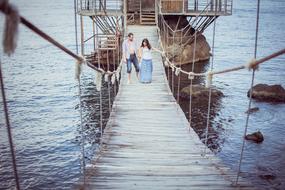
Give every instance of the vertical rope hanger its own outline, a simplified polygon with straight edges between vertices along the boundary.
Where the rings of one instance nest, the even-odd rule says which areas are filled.
[[[103,120],[102,108],[103,110],[102,105],[102,91],[97,85],[97,90],[99,90],[99,105],[100,121],[100,138],[102,138],[103,129],[103,125],[102,118]],[[102,51],[98,50],[98,56],[97,56],[99,67],[100,69],[100,56],[101,52]],[[100,76],[98,76],[102,74],[98,72],[95,74],[99,75],[95,77],[97,77],[97,80],[102,80]],[[99,81],[100,84],[103,81]],[[95,84],[98,85],[98,83]],[[101,143],[101,140],[100,141]]]
[[[113,70],[116,70],[116,57],[115,53],[119,51],[119,45],[118,38],[119,40],[118,35],[119,35],[118,24],[118,14],[117,16],[118,10],[118,1],[116,1],[116,12],[115,10],[116,14],[115,18],[116,20],[116,27],[115,25],[116,29],[115,38],[117,46],[118,46],[117,49],[118,50],[114,50],[112,51],[113,53]],[[116,94],[117,89],[116,84],[116,80],[113,85],[113,92],[114,90],[113,101],[114,101]]]
[[[192,127],[192,101],[193,81],[194,77],[190,75],[187,77],[190,78],[190,84],[189,101],[189,132]],[[196,50],[197,36],[197,32],[195,29],[194,36],[194,41],[193,54],[192,65],[191,72],[194,72],[195,66]],[[197,16],[196,15],[195,21],[197,20]]]
[[[177,98],[177,102],[179,105],[180,95],[180,90],[181,76],[179,73],[180,70],[176,73],[178,73],[178,77],[177,92],[177,96],[176,94]],[[178,68],[181,69],[182,61],[183,48],[181,48],[180,62],[179,65],[180,67]],[[180,42],[182,45],[182,40],[183,32],[182,30],[180,33],[181,34],[180,38]],[[178,110],[178,105],[177,108]]]
[[[207,118],[206,131],[205,143],[204,154],[203,154],[205,157],[206,153],[206,152],[208,144],[208,135],[210,120],[211,101],[211,97],[212,91],[211,84],[209,84],[208,89],[209,87],[209,91],[208,106]],[[213,37],[212,46],[212,56],[210,72],[214,71],[213,70],[214,60],[215,41],[216,22],[217,14],[217,6],[215,6],[214,22],[213,31],[213,35],[212,39]],[[207,78],[206,80],[208,80]]]
[[[116,62],[115,56],[116,58],[115,52],[117,51],[113,50],[113,67],[114,69],[112,70],[116,70],[116,65],[115,60]],[[116,80],[113,85],[113,101],[114,101],[116,94]],[[117,41],[117,38],[116,39]]]
[[[107,81],[108,87],[108,101],[109,113],[111,113],[111,94],[110,85],[109,76]],[[109,63],[110,65],[109,58],[109,52],[108,54],[109,51],[107,46],[107,69],[108,67],[107,71],[109,71],[110,67],[110,66]]]
[[[82,169],[83,179],[84,185],[85,183],[85,165],[86,167],[85,160],[85,138],[83,124],[83,120],[82,107],[81,102],[82,104],[81,89],[81,85],[80,72],[80,68],[81,64],[77,63],[76,62],[76,66],[78,73],[76,73],[76,77],[78,81],[79,104],[80,118],[81,137],[81,146],[80,144],[81,152],[81,165]],[[78,40],[77,23],[77,17],[76,12],[77,8],[76,4],[76,0],[74,0],[74,12],[75,30],[75,36],[76,50],[77,56],[79,53],[78,44]]]
[[[166,27],[166,33],[165,37],[166,35],[166,40],[167,42],[166,43],[168,47],[167,46],[168,51],[166,51],[166,56],[169,57],[169,49],[170,51],[169,46],[169,29],[170,28]],[[170,77],[170,67],[168,67],[168,79],[169,83],[168,81],[169,85],[171,84]],[[165,26],[165,25],[163,22],[164,26]]]
[[[183,48],[179,48],[181,49],[179,67],[180,70],[178,70],[178,78],[177,93],[177,102],[179,105],[180,99],[180,91],[181,75],[179,73],[181,69],[182,56],[183,52]],[[182,45],[183,37],[183,30],[181,30],[180,35],[181,33],[180,38],[180,42]],[[180,21],[180,17],[181,18],[180,16],[177,24],[176,27],[177,30],[177,27]],[[178,110],[178,105],[177,108]]]
[[[100,130],[100,140],[102,137],[103,130],[102,113],[102,92],[103,91],[99,90],[99,108],[100,120],[99,124]],[[97,55],[98,67],[101,68],[101,63],[100,61],[101,53],[100,49],[98,49],[97,53]],[[97,24],[95,25],[97,36],[97,49],[100,46],[99,41],[99,35],[98,37],[99,29]],[[103,80],[98,76],[102,73],[97,72],[96,75],[97,73],[97,80]],[[98,92],[98,86],[96,86],[97,90]],[[98,85],[97,82],[96,85]]]
[[[250,112],[247,112],[246,122],[245,127],[243,138],[243,139],[240,156],[238,167],[238,170],[235,184],[237,185],[238,184],[239,176],[241,168],[242,160],[244,151],[245,143],[245,137],[247,132],[249,119]],[[255,60],[257,56],[257,48],[258,38],[259,24],[259,20],[260,4],[260,0],[258,0],[257,5],[256,22],[255,40],[254,57]],[[252,74],[251,80],[250,95],[248,107],[248,110],[250,110],[252,101],[252,90],[254,82],[255,76],[255,69],[253,69]]]
[[[172,41],[172,55],[173,57],[172,62],[174,62],[174,43],[175,35],[175,31],[172,31],[172,36],[173,34],[172,38],[173,36]],[[172,88],[172,93],[175,94],[174,91],[175,91],[174,82],[174,74],[175,70],[173,67],[172,72],[172,82],[171,80]]]
[[[4,82],[2,71],[2,65],[0,61],[0,76],[1,92],[3,103],[4,112],[5,116],[5,120],[7,128],[8,137],[10,149],[12,159],[14,178],[15,178],[16,188],[18,190],[20,190],[20,185],[18,173],[17,168],[16,157],[13,140],[12,129],[10,124],[8,108],[5,91]]]
[[[4,52],[5,53],[9,56],[13,53],[17,45],[18,26],[21,18],[17,10],[17,8],[9,4],[8,0],[2,0],[2,2],[0,2],[0,7],[5,15],[5,24],[3,40]],[[2,64],[0,59],[0,80],[1,92],[3,103],[3,108],[5,119],[10,150],[11,155],[12,159],[13,172],[15,181],[16,189],[20,190],[20,185],[17,167],[16,156],[14,145],[13,141],[12,128],[10,124],[9,113],[6,97],[4,82],[4,77],[2,71]]]
[[[165,47],[167,43],[168,47],[169,46],[168,33],[168,27],[166,31],[165,29],[165,25],[162,20],[162,15],[160,19],[161,19],[162,26],[163,24],[163,29],[164,41]],[[167,72],[167,77],[169,82],[168,83],[170,82],[170,77],[169,79],[170,75],[170,67],[168,63]],[[170,56],[168,54],[168,50],[166,53],[166,57]]]

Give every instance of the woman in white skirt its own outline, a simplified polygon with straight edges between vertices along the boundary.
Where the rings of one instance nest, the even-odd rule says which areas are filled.
[[[142,42],[141,46],[139,50],[139,58],[141,63],[140,64],[140,82],[143,83],[151,83],[152,81],[152,73],[153,69],[152,56],[152,50],[157,51],[161,53],[161,51],[155,48],[152,48],[148,40],[146,38],[142,40]]]

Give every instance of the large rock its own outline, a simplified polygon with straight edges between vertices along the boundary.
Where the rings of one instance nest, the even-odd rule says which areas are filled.
[[[262,101],[278,102],[282,102],[285,103],[285,89],[280,85],[273,85],[261,84],[257,84],[251,89],[253,90],[252,94],[252,98]],[[247,94],[248,98],[250,95],[250,89]]]
[[[182,47],[177,44],[173,44],[167,47],[166,51],[168,54],[170,58],[170,59],[174,61],[175,65],[182,65],[186,64],[193,63],[193,57],[194,43],[190,43]],[[194,62],[197,62],[207,60],[209,59],[211,55],[210,52],[210,47],[206,40],[206,39],[203,35],[199,35],[197,38],[196,42],[195,57]]]
[[[245,138],[246,140],[250,140],[254,142],[259,143],[263,142],[264,138],[262,133],[260,131],[256,131],[258,132],[255,132],[251,134],[246,135]]]
[[[190,85],[188,86],[183,88],[180,93],[180,97],[184,99],[189,99],[190,94],[192,95],[192,99],[195,100],[195,99],[202,100],[208,100],[209,94],[209,88],[207,88],[201,85],[192,85],[192,90],[191,92],[191,87]],[[213,89],[212,87],[211,94],[212,98],[215,99],[224,96],[222,92],[216,89]]]
[[[186,27],[188,23],[187,17],[181,17],[179,21],[178,22],[179,17],[166,17],[167,21],[167,22],[172,29],[173,29],[177,28],[178,30],[182,28],[187,27],[186,28],[182,34],[178,31],[174,34],[171,32],[168,33],[169,39],[165,42],[164,43],[166,48],[166,52],[171,61],[172,59],[176,65],[180,65],[188,64],[193,62],[194,39],[194,35],[195,30],[190,26]],[[196,46],[195,57],[194,62],[204,61],[209,59],[211,55],[210,51],[211,49],[204,35],[202,34],[197,34],[196,42]],[[183,35],[184,37],[182,38],[179,36]],[[174,36],[174,44],[173,41],[173,34]],[[183,45],[181,45],[181,40],[182,42]],[[191,39],[192,37],[192,40],[188,40]]]

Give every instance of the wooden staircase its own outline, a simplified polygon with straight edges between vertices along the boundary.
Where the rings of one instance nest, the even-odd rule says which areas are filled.
[[[142,11],[140,14],[140,24],[143,25],[154,25],[156,24],[155,13],[154,11]]]

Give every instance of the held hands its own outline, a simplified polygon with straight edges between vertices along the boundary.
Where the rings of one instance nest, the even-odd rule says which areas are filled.
[[[127,60],[124,56],[122,59],[124,63],[127,63]]]
[[[157,52],[158,52],[164,56],[163,54],[165,53],[161,51],[161,50],[154,47],[152,47],[153,50]]]

